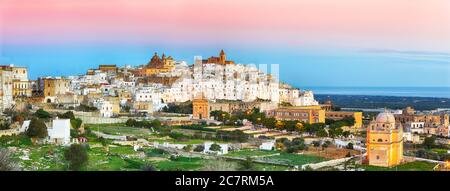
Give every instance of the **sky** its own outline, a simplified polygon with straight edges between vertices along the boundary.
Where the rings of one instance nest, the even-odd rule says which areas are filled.
[[[278,0],[247,0],[235,1],[213,0],[21,0],[0,0],[0,64],[11,64],[29,67],[31,78],[47,75],[65,75],[82,74],[89,68],[94,68],[100,64],[134,65],[145,64],[155,52],[170,54],[177,60],[185,60],[189,63],[193,63],[193,57],[199,55],[206,57],[217,55],[222,48],[226,51],[227,57],[238,63],[249,64],[279,64],[281,80],[298,87],[311,86],[421,86],[425,87],[450,86],[450,0],[444,0]]]

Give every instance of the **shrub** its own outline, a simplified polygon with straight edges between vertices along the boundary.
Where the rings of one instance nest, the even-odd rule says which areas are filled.
[[[58,117],[64,119],[75,119],[75,116],[73,112],[72,111],[68,111],[63,114],[58,114]]]
[[[220,151],[221,150],[221,146],[215,143],[211,145],[210,148],[211,151]]]
[[[186,152],[191,152],[193,148],[194,147],[190,144],[185,146],[184,145],[183,150]]]
[[[156,167],[151,164],[144,164],[142,168],[142,171],[157,171]]]
[[[47,111],[46,111],[42,109],[38,109],[34,114],[34,116],[35,116],[42,119],[46,119],[51,118],[50,112],[49,114]]]
[[[18,171],[19,169],[18,165],[11,159],[11,153],[7,149],[1,148],[0,149],[0,171]]]
[[[48,136],[47,128],[45,124],[42,120],[35,118],[33,118],[30,123],[29,127],[26,132],[26,133],[29,137],[36,138],[44,138]]]
[[[345,147],[348,149],[349,149],[353,150],[354,146],[353,148],[353,143],[347,143],[349,144]]]
[[[82,120],[79,118],[74,118],[70,120],[71,126],[76,129],[79,129],[80,128],[82,124]]]
[[[197,145],[194,149],[195,152],[203,152],[204,150],[204,145]]]
[[[70,171],[71,170],[75,170],[75,171],[79,170],[88,163],[88,156],[87,149],[81,145],[77,144],[72,144],[70,147],[65,150],[64,155],[65,160],[68,161]]]

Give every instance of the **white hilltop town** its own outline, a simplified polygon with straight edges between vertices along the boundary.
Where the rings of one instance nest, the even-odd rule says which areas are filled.
[[[255,66],[235,63],[226,59],[226,54],[222,50],[219,57],[212,57],[205,60],[196,60],[194,64],[189,65],[184,61],[175,61],[171,56],[167,57],[163,54],[161,58],[156,53],[147,64],[135,67],[131,66],[118,67],[114,65],[101,65],[96,69],[89,69],[86,74],[66,77],[55,77],[49,76],[41,77],[34,81],[28,79],[28,72],[26,67],[2,66],[2,76],[7,85],[2,86],[3,93],[2,98],[1,110],[12,108],[21,109],[26,106],[21,101],[31,97],[36,102],[56,104],[64,108],[75,107],[81,104],[93,106],[100,111],[99,116],[106,117],[114,117],[119,115],[122,108],[127,107],[133,112],[145,112],[150,113],[160,110],[169,103],[177,103],[191,101],[198,95],[203,94],[206,99],[213,101],[222,100],[252,102],[259,100],[273,104],[288,103],[293,106],[306,106],[319,105],[314,99],[312,91],[302,91],[280,82],[270,74],[264,73]]]
[[[44,76],[34,80],[28,78],[28,68],[11,65],[0,66],[0,109],[2,113],[0,127],[0,149],[6,148],[19,162],[18,166],[23,170],[193,170],[241,170],[245,167],[235,167],[245,161],[252,160],[255,165],[250,170],[389,170],[393,168],[415,168],[412,170],[446,170],[449,166],[448,160],[450,131],[448,114],[442,111],[418,112],[410,107],[392,113],[386,109],[377,112],[341,111],[334,106],[332,100],[320,103],[315,100],[313,91],[296,88],[280,81],[277,66],[271,66],[270,74],[266,65],[240,64],[228,59],[222,49],[218,55],[203,59],[197,56],[192,63],[176,60],[171,56],[154,54],[147,63],[137,66],[101,65],[97,68],[87,70],[85,74],[68,76]],[[88,149],[80,150],[93,157],[75,169],[65,153],[78,146]],[[75,156],[84,156],[78,152]]]

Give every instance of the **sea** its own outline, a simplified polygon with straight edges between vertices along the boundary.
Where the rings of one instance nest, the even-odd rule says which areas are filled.
[[[420,97],[443,98],[450,98],[450,87],[301,87],[302,90],[313,90],[314,94],[337,95],[360,95],[383,96],[388,96],[411,97]]]

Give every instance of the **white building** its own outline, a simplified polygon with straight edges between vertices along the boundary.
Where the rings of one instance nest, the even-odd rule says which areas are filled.
[[[191,100],[198,94],[203,93],[207,99],[212,100],[220,99],[229,100],[240,100],[248,102],[258,99],[270,100],[277,103],[280,101],[279,94],[279,85],[277,80],[271,78],[266,74],[259,70],[255,66],[249,65],[234,64],[232,65],[208,64],[200,64],[193,67],[192,75],[183,75],[166,90],[164,92],[163,98],[166,103],[175,100],[181,102]]]
[[[157,111],[161,109],[166,105],[162,103],[161,87],[142,87],[135,91],[133,98],[135,102],[148,102],[152,104],[153,111]]]
[[[8,66],[2,66],[0,69],[0,112],[2,112],[6,109],[10,108],[14,105],[13,96],[13,75],[12,68]]]
[[[71,140],[70,134],[70,130],[71,126],[70,119],[54,119],[52,122],[51,126],[47,128],[48,134],[47,142],[54,144],[62,145],[66,145],[70,144],[70,138]]]
[[[275,148],[275,141],[271,141],[267,142],[263,142],[260,146],[259,149],[262,150],[274,150]]]
[[[299,97],[294,99],[292,105],[295,106],[315,106],[320,104],[314,99],[314,97],[313,92],[311,91],[304,91]]]
[[[425,123],[423,122],[407,122],[405,125],[405,132],[411,132],[413,134],[423,134],[424,132],[424,127]]]
[[[212,142],[205,142],[204,145],[204,149],[203,153],[214,153],[220,155],[228,154],[228,144],[217,144],[220,146],[220,150],[218,151],[211,151],[210,149],[213,144],[216,144]]]
[[[403,132],[403,137],[405,141],[410,142],[417,144],[417,143],[421,143],[420,135],[410,132]]]
[[[101,118],[102,117],[112,117],[114,116],[113,109],[113,104],[108,101],[107,101],[103,99],[97,99],[99,100],[94,100],[93,105],[99,110]]]

